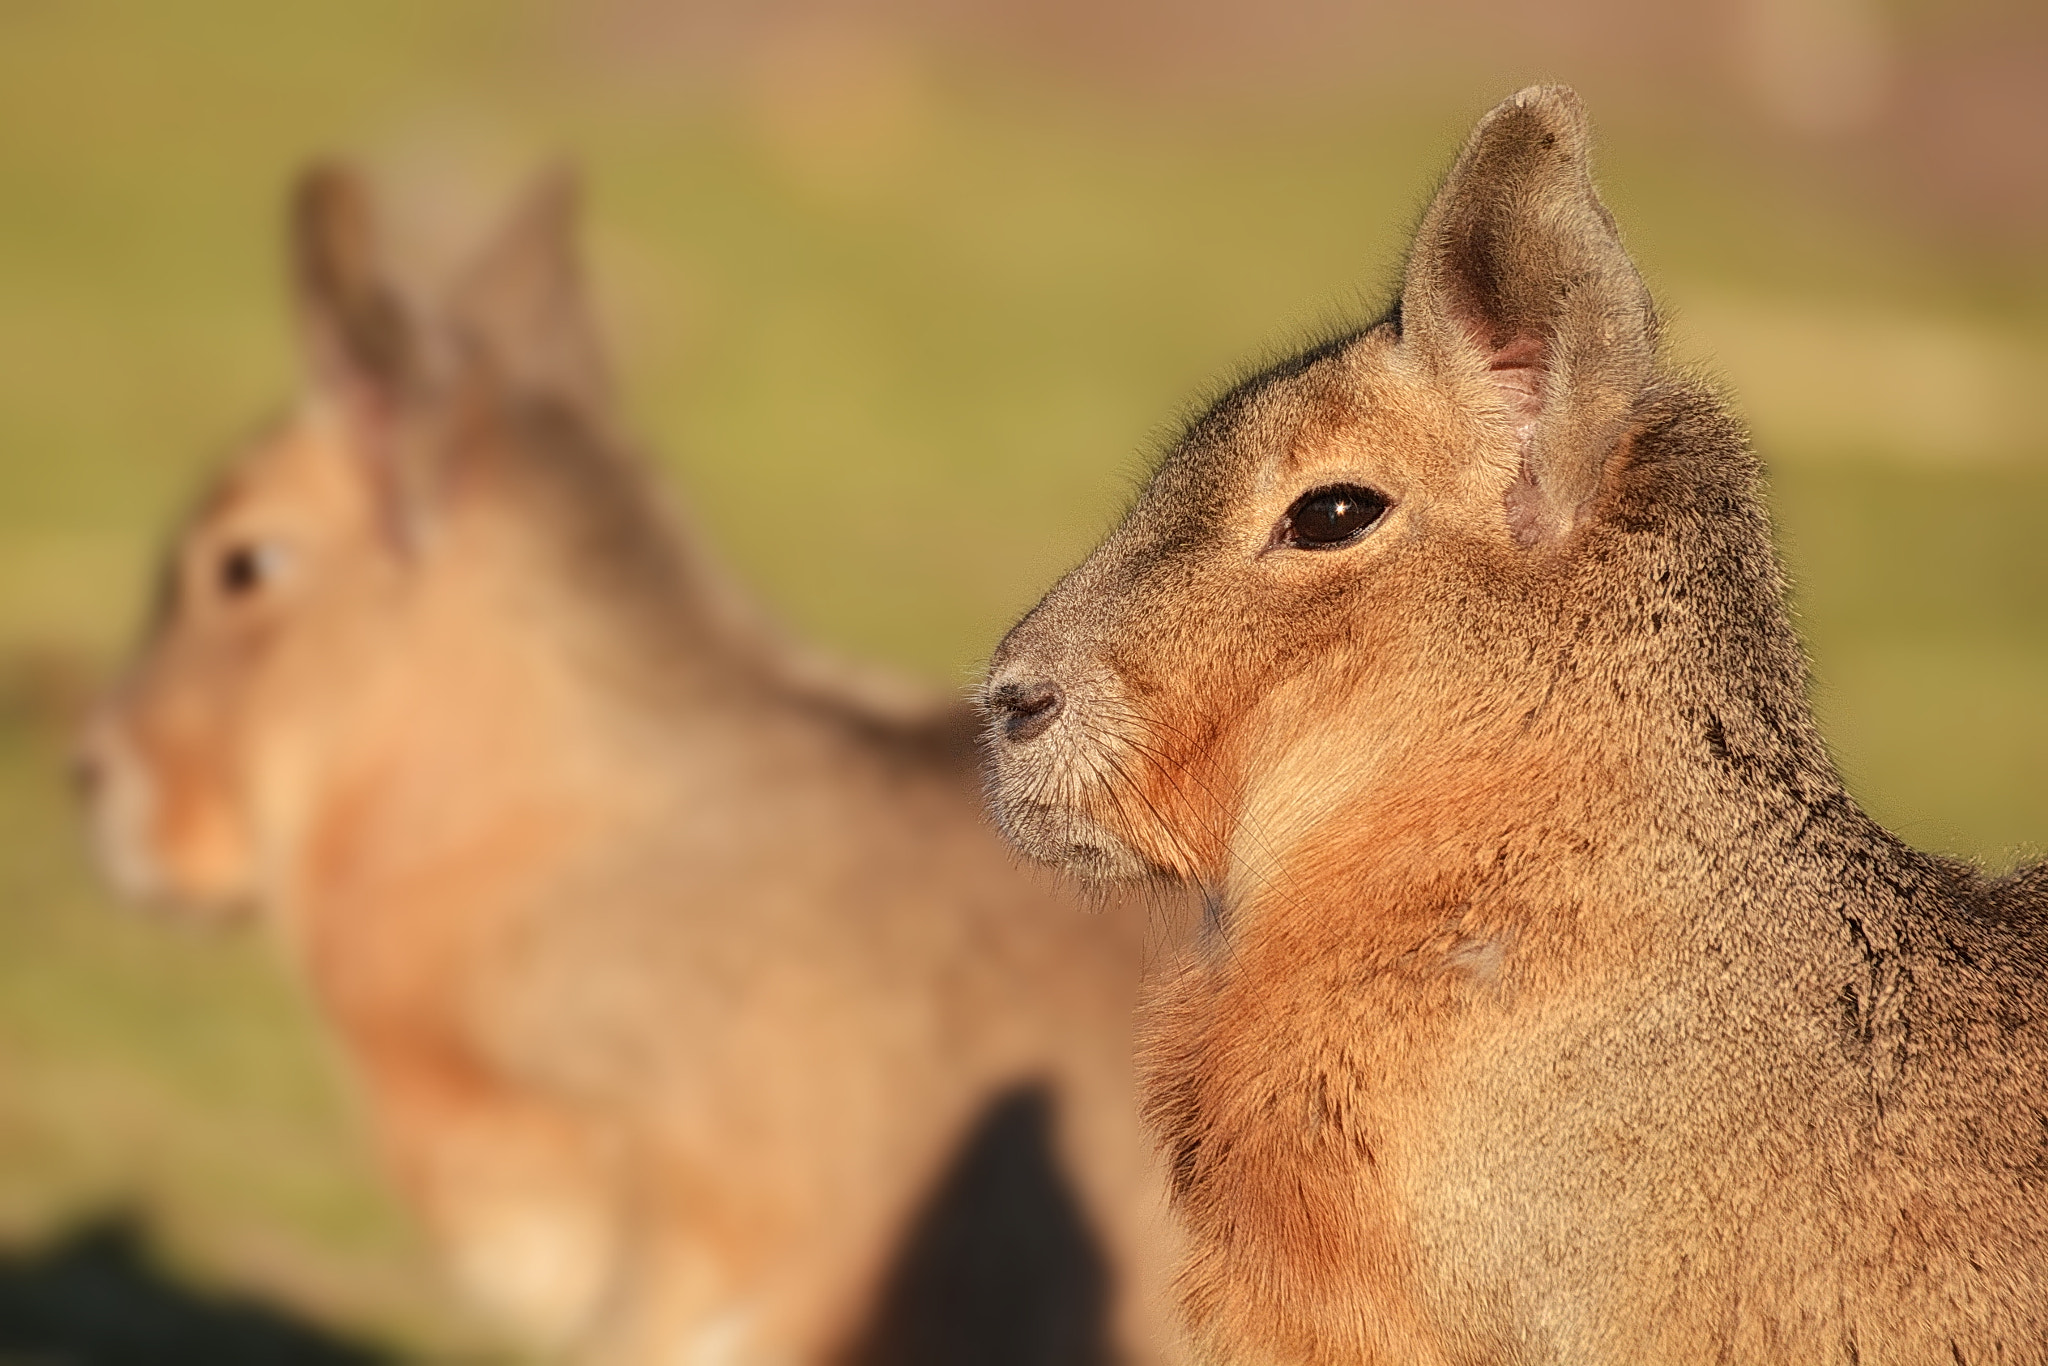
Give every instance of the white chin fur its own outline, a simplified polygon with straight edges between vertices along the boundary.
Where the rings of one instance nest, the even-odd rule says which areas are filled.
[[[125,897],[142,902],[161,898],[166,890],[164,875],[151,851],[150,831],[154,820],[157,800],[153,781],[118,735],[109,734],[100,740],[101,779],[89,812],[89,823],[96,859],[110,883]]]
[[[1123,841],[1089,816],[1041,804],[1005,802],[1000,809],[1001,825],[1012,843],[1030,857],[1091,881],[1116,881],[1144,879],[1156,871]]]
[[[469,1212],[469,1225],[461,1230],[452,1248],[456,1280],[470,1299],[514,1328],[531,1344],[550,1350],[563,1350],[589,1331],[599,1309],[614,1260],[614,1231],[600,1213],[577,1203],[551,1204],[531,1197],[506,1200]]]

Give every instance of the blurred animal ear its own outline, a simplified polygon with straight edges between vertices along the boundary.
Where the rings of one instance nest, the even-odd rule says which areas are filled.
[[[1580,100],[1565,86],[1526,88],[1491,111],[1479,123],[1424,218],[1409,259],[1401,301],[1402,344],[1420,351],[1442,382],[1463,384],[1482,371],[1521,439],[1522,468],[1506,499],[1511,529],[1524,546],[1564,537],[1596,493],[1632,406],[1651,381],[1656,347],[1655,307],[1589,177],[1589,128]]]
[[[609,397],[608,372],[589,308],[576,241],[580,195],[577,178],[567,166],[555,166],[536,178],[459,284],[451,301],[450,316],[457,340],[468,358],[485,366],[495,378],[522,392],[544,394],[598,412]]]
[[[425,522],[427,473],[399,433],[400,408],[425,392],[429,377],[425,338],[383,267],[370,193],[361,176],[351,168],[321,162],[303,172],[292,196],[290,238],[297,309],[314,395],[348,425],[357,466],[368,483],[378,515],[395,544],[410,550],[418,545]]]
[[[421,339],[398,294],[384,275],[369,192],[358,172],[334,163],[314,164],[301,175],[292,198],[290,236],[297,309],[313,383],[322,392],[347,399],[352,409],[367,404],[379,410],[392,406],[416,386],[422,375]]]

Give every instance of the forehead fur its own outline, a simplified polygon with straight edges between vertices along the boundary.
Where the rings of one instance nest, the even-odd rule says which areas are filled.
[[[234,453],[202,485],[173,524],[168,540],[160,544],[148,621],[152,627],[160,625],[170,609],[180,556],[198,540],[220,529],[257,503],[291,500],[303,505],[318,502],[305,496],[313,487],[311,466],[312,443],[323,439],[305,420],[303,409],[276,413],[259,422],[234,448]]]
[[[303,437],[302,412],[288,408],[271,412],[231,443],[222,462],[202,484],[174,526],[180,536],[237,506],[248,497],[252,486],[261,479],[261,469]]]
[[[1371,325],[1315,344],[1235,384],[1194,420],[1157,466],[1144,503],[1165,503],[1210,517],[1220,516],[1247,497],[1272,488],[1287,489],[1326,468],[1365,480],[1393,495],[1424,488],[1439,497],[1496,496],[1515,471],[1508,420],[1485,401],[1460,404],[1403,345],[1396,313]]]

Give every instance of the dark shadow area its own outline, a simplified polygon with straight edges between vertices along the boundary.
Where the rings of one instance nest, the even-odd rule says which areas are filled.
[[[394,1360],[383,1352],[344,1339],[260,1301],[185,1285],[155,1261],[134,1222],[118,1215],[88,1223],[46,1248],[0,1255],[0,1366],[381,1366]]]
[[[852,1366],[1104,1366],[1116,1359],[1110,1336],[1111,1269],[1055,1151],[1053,1103],[1043,1087],[1027,1086],[1003,1093],[988,1105],[909,1228],[881,1290],[869,1324],[845,1359]]]

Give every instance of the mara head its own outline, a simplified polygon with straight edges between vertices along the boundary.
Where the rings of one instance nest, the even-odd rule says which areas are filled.
[[[510,500],[556,505],[557,540],[576,536],[570,503],[618,501],[627,474],[603,461],[604,380],[582,301],[573,249],[574,189],[562,174],[543,179],[449,289],[423,307],[396,284],[364,183],[351,171],[323,165],[304,175],[292,200],[289,237],[305,378],[299,398],[228,466],[178,532],[164,566],[151,620],[137,654],[86,730],[77,761],[104,866],[127,892],[205,910],[230,910],[257,897],[282,845],[302,835],[352,765],[359,780],[393,748],[451,734],[450,704],[484,712],[523,685],[505,632],[546,607],[517,564],[535,557],[532,515],[521,538],[508,532]]]
[[[1315,347],[1227,391],[1172,447],[1118,529],[1014,628],[995,654],[985,689],[998,816],[1025,851],[1096,877],[1168,876],[1225,888],[1253,860],[1283,857],[1334,818],[1372,810],[1376,839],[1428,838],[1432,802],[1545,802],[1569,772],[1629,763],[1627,743],[1590,740],[1583,719],[1638,686],[1617,679],[1658,590],[1682,601],[1653,628],[1708,633],[1646,520],[1697,521],[1701,490],[1676,491],[1667,429],[1706,449],[1684,476],[1721,481],[1726,521],[1752,553],[1750,589],[1728,589],[1775,620],[1775,579],[1744,441],[1706,394],[1658,371],[1654,305],[1590,179],[1587,120],[1569,89],[1525,89],[1481,120],[1421,221],[1396,307],[1379,322]]]

